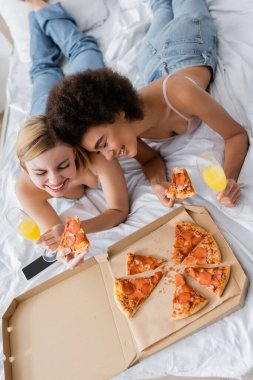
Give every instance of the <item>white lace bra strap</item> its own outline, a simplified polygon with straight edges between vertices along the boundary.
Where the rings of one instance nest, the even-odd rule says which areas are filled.
[[[185,120],[189,121],[190,119],[185,116],[174,107],[169,100],[167,96],[166,86],[167,84],[168,79],[173,75],[181,76],[182,77],[187,79],[193,83],[197,86],[199,85],[191,78],[187,76],[175,74],[173,73],[167,76],[166,76],[163,82],[162,88],[163,90],[163,94],[166,104],[175,112]]]
[[[190,120],[182,114],[172,105],[167,96],[166,85],[168,80],[171,75],[167,75],[169,76],[166,76],[163,82],[162,86],[164,99],[169,108],[170,108],[185,120],[189,121],[187,120]]]

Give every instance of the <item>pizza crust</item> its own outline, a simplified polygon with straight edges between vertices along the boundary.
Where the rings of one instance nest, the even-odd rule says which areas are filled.
[[[129,275],[130,273],[130,267],[133,262],[134,256],[134,254],[130,253],[127,254],[126,265],[126,274]]]
[[[117,285],[116,283],[117,279],[115,279],[114,284],[114,299],[118,307],[124,315],[128,318],[130,318],[135,314],[139,307],[135,310],[136,311],[131,312],[130,310],[126,309],[120,301],[119,299],[120,295],[117,291]],[[138,305],[140,306],[142,304]]]
[[[181,313],[181,314],[174,317],[171,317],[171,320],[178,320],[183,319],[189,317],[194,314],[196,313],[209,303],[208,299],[203,299],[198,305],[187,313]]]
[[[218,288],[217,289],[215,292],[215,293],[217,297],[221,297],[224,291],[229,280],[231,271],[231,267],[230,266],[226,266],[226,278],[222,285]]]

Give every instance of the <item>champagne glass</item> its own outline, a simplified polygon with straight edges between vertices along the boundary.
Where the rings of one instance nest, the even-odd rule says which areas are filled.
[[[226,176],[222,167],[219,162],[218,162],[210,152],[205,152],[203,153],[197,157],[197,166],[200,173],[205,183],[213,190],[218,191],[216,192],[221,192],[226,188],[227,182]]]
[[[23,237],[28,240],[33,241],[37,241],[40,237],[40,230],[38,226],[32,218],[22,210],[16,207],[12,207],[14,208],[9,209],[6,214],[6,218],[10,226]],[[52,262],[56,260],[57,251],[53,251],[49,249],[43,248],[40,245],[39,250],[44,249],[41,253],[44,260],[48,262]]]

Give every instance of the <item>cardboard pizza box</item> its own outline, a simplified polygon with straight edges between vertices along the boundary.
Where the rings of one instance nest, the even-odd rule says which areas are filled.
[[[3,349],[6,359],[4,363],[5,373],[5,380],[64,380],[75,379],[104,380],[109,379],[145,357],[203,328],[243,306],[248,284],[248,280],[243,270],[215,224],[205,209],[192,206],[182,206],[160,218],[110,247],[107,253],[88,259],[77,269],[65,272],[49,280],[14,299],[3,316]],[[159,237],[159,244],[166,246],[168,238],[163,231],[168,224],[172,226],[174,220],[187,216],[212,233],[220,248],[225,262],[232,263],[231,281],[228,285],[224,297],[218,305],[210,303],[210,309],[179,325],[171,325],[170,333],[166,336],[166,330],[152,332],[154,341],[145,341],[146,331],[136,323],[147,310],[154,310],[160,299],[166,299],[161,288],[154,291],[136,314],[137,318],[130,322],[119,309],[114,300],[113,289],[114,276],[123,271],[122,264],[126,252],[134,247],[151,250]],[[157,326],[162,326],[163,315],[159,315]]]

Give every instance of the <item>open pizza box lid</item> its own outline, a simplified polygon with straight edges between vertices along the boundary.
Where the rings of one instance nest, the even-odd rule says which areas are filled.
[[[47,281],[14,299],[3,316],[3,351],[6,358],[4,362],[5,374],[5,380],[52,380],[59,379],[63,380],[88,378],[92,380],[109,379],[145,357],[208,325],[243,306],[248,281],[241,267],[208,213],[203,208],[190,206],[182,206],[160,218],[110,247],[107,254],[93,257],[85,261],[79,268],[72,271],[67,271]],[[135,331],[130,322],[119,309],[115,302],[113,292],[113,280],[119,269],[118,266],[128,248],[145,241],[146,247],[152,246],[150,236],[175,218],[180,217],[181,213],[187,213],[196,223],[212,233],[215,229],[215,238],[223,254],[232,264],[231,280],[237,288],[231,296],[226,296],[221,303],[204,314],[192,319],[186,325],[182,324],[175,331],[151,344],[142,341],[141,336],[136,339]],[[151,308],[155,298],[152,294],[146,302]],[[142,306],[136,315],[145,309],[145,305]],[[158,314],[157,325],[161,316]]]

